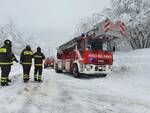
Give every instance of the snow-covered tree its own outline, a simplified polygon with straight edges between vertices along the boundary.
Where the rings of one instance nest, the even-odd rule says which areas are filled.
[[[23,48],[27,45],[29,45],[34,46],[35,44],[31,37],[26,37],[24,33],[16,28],[15,22],[12,20],[10,20],[9,23],[3,26],[0,26],[0,46],[2,46],[4,41],[4,40],[8,39],[12,41],[13,47],[13,51],[17,54],[19,55]]]
[[[75,31],[75,35],[79,35],[83,33],[87,32],[93,28],[94,25],[95,27],[95,25],[103,20],[105,16],[103,15],[105,14],[99,13],[95,13],[93,14],[89,17],[84,18],[80,20],[78,24],[76,26]]]
[[[109,8],[105,8],[102,12],[96,13],[92,15],[89,17],[82,19],[76,27],[75,30],[76,28],[75,34],[78,35],[82,33],[84,33],[92,29],[95,25],[103,20],[107,17],[111,19],[114,22],[121,21],[125,23],[126,27],[126,36],[125,36],[129,45],[134,49],[141,48],[149,48],[150,46],[150,20],[149,22],[150,16],[150,1],[148,0],[111,0],[111,7]],[[118,46],[120,46],[121,43],[120,42]],[[124,38],[123,41],[124,43]]]
[[[113,21],[119,21],[117,20],[123,21],[126,25],[127,35],[128,41],[133,49],[142,48],[149,48],[150,46],[150,31],[149,33],[150,27],[150,21],[149,23],[150,15],[150,1],[148,0],[112,0],[111,3],[112,4],[111,11],[108,15]]]

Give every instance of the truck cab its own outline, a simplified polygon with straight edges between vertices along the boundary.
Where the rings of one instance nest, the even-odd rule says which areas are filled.
[[[89,74],[101,74],[103,76],[107,76],[105,75],[111,72],[111,70],[113,62],[113,54],[112,54],[109,40],[107,38],[105,39],[102,37],[94,37],[88,36],[86,37],[80,39],[82,40],[79,40],[76,50],[76,56],[80,56],[82,58],[80,59],[76,59],[74,62],[76,65],[75,69],[73,71],[74,74],[80,73]],[[77,52],[78,50],[79,52],[79,53]],[[78,70],[76,69],[77,67],[78,69]],[[76,72],[77,71],[79,72]]]

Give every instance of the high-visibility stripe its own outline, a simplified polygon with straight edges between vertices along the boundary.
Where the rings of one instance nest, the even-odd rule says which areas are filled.
[[[103,28],[104,32],[108,32],[108,31],[110,28],[110,20],[107,18],[104,23],[104,24]]]
[[[29,79],[29,77],[22,77],[25,79]]]
[[[24,51],[23,54],[26,55],[33,55],[32,51]]]
[[[35,77],[33,78],[38,79],[38,76],[36,75],[33,76]]]
[[[42,64],[35,64],[35,66],[42,66]]]
[[[21,63],[24,65],[31,65],[33,63]]]
[[[5,80],[9,79],[6,77],[1,77],[1,79]]]
[[[7,80],[1,80],[1,83],[3,83],[7,82]]]
[[[107,26],[110,24],[109,20],[107,20],[104,25]]]
[[[0,82],[3,83],[7,82],[7,79],[9,78],[5,77],[1,77],[1,81]]]
[[[34,55],[34,58],[42,58],[42,56],[38,55]]]
[[[42,78],[40,74],[38,77],[38,80],[42,80],[40,79]]]
[[[5,62],[7,63],[3,62],[0,62],[0,65],[7,65],[14,64],[11,62]]]
[[[7,49],[5,48],[0,48],[0,53],[7,53]]]
[[[125,35],[125,27],[124,23],[121,22],[119,28],[122,35]]]
[[[106,26],[104,29],[105,32],[108,32],[110,28],[109,26]]]
[[[25,74],[23,77],[25,80],[27,78],[28,80],[29,76],[30,75]]]

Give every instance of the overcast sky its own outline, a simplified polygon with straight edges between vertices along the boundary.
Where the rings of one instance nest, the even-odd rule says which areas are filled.
[[[58,30],[65,31],[73,31],[73,30],[75,26],[81,18],[88,16],[95,12],[99,12],[105,7],[109,7],[110,5],[110,0],[0,0],[0,24],[6,23],[8,19],[8,17],[11,17],[20,27],[28,29],[28,28],[33,29],[37,29],[37,28]]]

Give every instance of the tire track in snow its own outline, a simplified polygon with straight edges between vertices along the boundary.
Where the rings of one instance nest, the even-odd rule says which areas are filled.
[[[55,100],[57,98],[55,94],[57,94],[58,90],[56,87],[56,85],[50,77],[49,79],[49,74],[47,73],[46,72],[44,77],[45,79],[43,83],[30,83],[26,85],[28,86],[24,87],[25,90],[23,92],[21,91],[22,94],[20,95],[26,95],[26,99],[22,106],[22,108],[16,113],[34,113],[32,112],[41,113],[47,113],[51,112],[51,111],[53,108],[51,106],[53,102],[53,98]]]
[[[93,87],[90,91],[90,87],[84,87],[85,85],[81,86],[76,81],[78,81],[77,79],[75,80],[72,79],[72,82],[69,77],[69,80],[71,81],[65,80],[61,80],[61,78],[59,77],[57,77],[57,81],[60,85],[61,82],[61,85],[60,86],[64,88],[74,99],[79,100],[78,103],[80,103],[80,105],[85,105],[85,110],[87,113],[90,111],[93,113],[134,113],[132,112],[141,113],[149,113],[150,109],[150,104],[148,103],[144,103],[139,100],[136,100],[128,98],[113,95],[105,95],[105,92],[104,95],[102,90],[102,93],[97,94],[95,88],[93,91]],[[84,85],[85,81],[83,80],[79,80],[79,82],[83,83]],[[62,74],[61,76],[67,76]],[[101,90],[101,88],[98,89]]]
[[[104,113],[102,112],[111,113],[133,113],[134,110],[137,113],[150,113],[147,111],[150,111],[150,104],[147,103],[143,104],[139,101],[141,100],[136,100],[123,97],[116,96],[104,94],[97,94],[92,92],[92,89],[90,93],[89,89],[88,92],[85,88],[86,91],[84,93],[84,89],[82,89],[83,91],[82,93],[78,93],[79,91],[79,90],[74,88],[73,94],[76,94],[75,98],[81,99],[79,100],[83,103],[82,104],[86,103],[87,107],[87,109],[89,109],[93,111],[93,112],[95,111],[97,113],[101,112]],[[69,87],[68,89],[70,89]],[[148,112],[145,112],[146,111]]]
[[[8,111],[6,112],[15,113],[28,113],[29,109],[27,108],[34,108],[34,110],[35,112],[38,107],[39,109],[39,106],[35,107],[37,106],[29,102],[32,102],[32,98],[37,94],[34,93],[39,91],[37,90],[40,89],[40,84],[38,83],[34,83],[31,81],[28,82],[30,83],[23,83],[22,78],[22,74],[18,74],[11,77],[12,82],[11,82],[10,86],[5,87],[1,90],[4,90],[5,93],[7,91],[15,93],[14,96],[11,96],[7,98],[7,100],[3,101],[7,104],[10,104],[7,106],[8,105],[4,105],[4,108]],[[19,110],[22,109],[21,111]]]
[[[39,92],[40,92],[41,87],[42,83],[28,83],[26,87],[24,87],[24,90],[21,95],[26,95],[26,99],[22,106],[22,108],[17,112],[20,113],[31,113],[36,112],[37,113],[41,113],[41,108],[40,104],[35,102],[36,98],[37,100],[39,96],[39,98],[44,95],[42,93],[42,96]]]
[[[52,99],[54,100],[54,103],[52,105],[52,113],[59,113],[57,112],[66,113],[84,113],[84,111],[85,111],[83,107],[78,101],[79,100],[77,100],[73,97],[72,96],[63,86],[62,88],[62,84],[55,81],[56,84],[58,89],[59,93],[56,98]]]
[[[61,82],[58,82],[55,77],[53,72],[50,77],[49,73],[52,72],[48,70],[45,74],[45,79],[43,83],[38,85],[39,86],[32,86],[32,88],[26,90],[29,92],[29,93],[26,100],[25,101],[22,107],[18,112],[19,113],[34,113],[32,112],[41,113],[82,113],[87,113],[89,112],[84,112],[85,110],[83,106],[79,103],[77,99],[73,98],[71,94],[65,88],[61,86]]]

